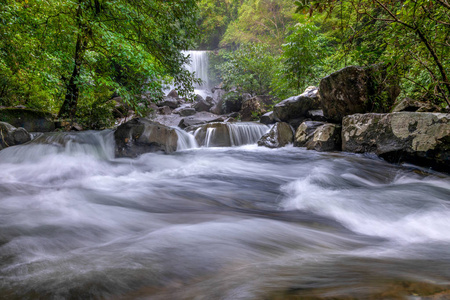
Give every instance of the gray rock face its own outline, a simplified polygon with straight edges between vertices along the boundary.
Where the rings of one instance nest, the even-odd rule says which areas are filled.
[[[266,113],[260,117],[260,123],[266,124],[267,125],[272,124],[276,123],[275,122],[273,115],[273,111],[271,111]]]
[[[222,112],[223,98],[226,92],[225,90],[219,87],[216,87],[212,89],[213,95],[212,97],[213,99],[212,103],[213,105],[210,110],[211,113],[218,114],[218,115],[222,114]]]
[[[171,111],[170,107],[166,106],[163,106],[158,109],[158,113],[164,115],[168,115],[172,113],[172,109]]]
[[[200,95],[197,95],[196,100],[196,102],[193,107],[197,112],[207,111],[211,110],[210,109],[213,105],[211,101],[209,102],[201,97]],[[210,97],[206,97],[208,98],[211,100],[213,99]]]
[[[307,150],[326,151],[334,151],[341,150],[341,126],[336,124],[328,123],[318,127],[314,132],[311,138],[307,141],[306,146]]]
[[[8,123],[17,128],[21,127],[25,128],[28,132],[49,132],[55,130],[55,124],[52,120],[53,116],[49,113],[29,109],[13,108],[0,108],[0,122],[4,122]]]
[[[208,124],[191,127],[188,131],[195,131],[195,137],[199,146],[216,147],[232,147],[232,142],[231,142],[229,129],[227,125],[223,123],[208,123]]]
[[[174,89],[170,91],[167,95],[167,97],[169,97],[177,99],[179,98],[179,96],[176,90]]]
[[[155,122],[142,118],[136,118],[119,126],[114,133],[116,145],[116,157],[135,157],[144,153],[162,151],[169,153],[176,151],[178,138],[175,130]]]
[[[403,111],[408,112],[440,112],[442,109],[439,107],[430,103],[426,103],[418,101],[415,100],[407,97],[403,99],[397,103],[396,104],[392,110],[392,112],[399,112]]]
[[[204,120],[200,119],[190,116],[191,117],[186,117],[180,120],[178,127],[183,128],[181,129],[187,128],[187,127],[201,124],[205,124],[207,122]]]
[[[306,117],[309,118],[314,121],[320,121],[325,122],[326,120],[326,118],[324,116],[323,110],[311,110],[306,113]]]
[[[193,108],[189,107],[182,107],[173,111],[173,113],[179,114],[181,116],[190,116],[195,114],[196,112],[197,111]]]
[[[305,92],[300,95],[289,98],[275,105],[273,110],[274,114],[274,119],[278,121],[287,122],[293,119],[305,118],[307,111],[319,109],[320,104],[319,93],[317,87],[308,87]]]
[[[258,146],[264,146],[270,148],[278,148],[286,146],[288,144],[293,142],[293,135],[294,133],[292,127],[288,124],[284,122],[277,122],[272,128],[269,132],[262,136],[258,142]]]
[[[428,113],[400,112],[399,113],[383,114],[369,113],[371,114],[357,114],[345,117],[343,120],[342,137],[342,151],[361,153],[366,152],[373,152],[389,161],[396,162],[406,161],[411,163],[433,167],[438,170],[442,170],[448,172],[450,169],[450,114],[438,113]]]
[[[320,83],[320,89],[321,107],[326,118],[333,121],[340,122],[344,116],[357,113],[376,112],[387,112],[394,102],[399,93],[399,88],[397,82],[394,78],[387,80],[383,77],[387,76],[385,71],[382,66],[375,66],[364,68],[363,67],[349,66],[338,71],[322,79]]]
[[[13,126],[10,124],[4,122],[0,122],[0,150],[10,146],[18,145],[23,144],[31,140],[31,136],[27,131],[26,129],[22,128],[17,128]]]
[[[307,142],[311,140],[313,136],[316,129],[321,126],[325,124],[324,122],[310,121],[305,121],[298,127],[295,133],[294,142],[294,146],[299,147],[306,147]]]
[[[160,107],[167,106],[172,109],[174,109],[178,107],[179,105],[178,99],[170,97],[166,97],[161,101],[156,104]]]

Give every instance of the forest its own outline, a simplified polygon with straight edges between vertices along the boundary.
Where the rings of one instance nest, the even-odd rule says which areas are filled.
[[[391,1],[387,0],[314,1],[272,0],[212,0],[162,1],[102,0],[54,1],[32,0],[14,1],[2,0],[0,14],[0,106],[21,106],[52,112],[60,118],[75,118],[89,127],[102,128],[112,125],[112,98],[119,95],[140,114],[145,114],[148,103],[162,98],[164,85],[172,81],[181,95],[190,96],[196,78],[182,67],[189,59],[180,50],[213,50],[210,56],[215,67],[210,73],[228,88],[237,87],[240,91],[254,95],[270,95],[279,100],[301,93],[307,86],[318,84],[319,79],[348,65],[367,66],[377,64],[386,65],[390,75],[400,79],[402,96],[446,107],[449,103],[450,95],[449,64],[450,5],[444,0]],[[88,119],[97,120],[89,124]]]

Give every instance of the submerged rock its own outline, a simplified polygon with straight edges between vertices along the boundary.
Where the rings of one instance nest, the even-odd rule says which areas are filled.
[[[31,140],[31,136],[27,131],[27,130],[21,127],[17,128],[8,123],[4,122],[0,122],[0,150],[10,146],[18,145],[23,144]]]
[[[326,118],[336,122],[340,122],[344,116],[357,113],[376,112],[388,112],[400,92],[398,82],[395,78],[387,78],[386,68],[380,65],[365,67],[349,66],[327,76],[320,81],[320,91],[321,107]]]
[[[143,118],[136,118],[119,126],[114,133],[116,148],[115,152],[117,157],[135,157],[141,154],[151,152],[163,151],[166,153],[170,153],[177,150],[177,145],[178,137],[174,129]]]
[[[345,117],[343,120],[342,137],[342,147],[343,151],[354,152],[359,153],[370,152],[374,153],[392,162],[400,162],[405,161],[420,165],[431,166],[438,170],[450,171],[450,114],[438,113],[428,113],[398,112],[400,113],[380,114],[373,113],[365,114],[357,114]]]
[[[258,142],[258,146],[264,146],[270,148],[278,148],[286,146],[288,144],[293,142],[293,135],[294,133],[292,127],[288,124],[284,122],[277,122],[271,129],[269,132],[262,136]]]
[[[15,127],[21,127],[25,128],[29,132],[49,132],[55,130],[55,124],[52,120],[54,116],[52,114],[40,111],[28,109],[14,108],[0,108],[0,121],[8,123]]]
[[[305,117],[307,112],[311,110],[315,110],[319,109],[320,103],[318,88],[313,86],[306,88],[305,92],[300,95],[288,98],[275,105],[273,111],[275,120],[289,123],[292,120],[297,119],[301,119]]]

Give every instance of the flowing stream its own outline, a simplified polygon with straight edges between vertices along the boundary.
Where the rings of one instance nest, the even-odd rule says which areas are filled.
[[[292,147],[269,149],[253,145],[225,148],[196,148],[194,139],[185,137],[182,151],[167,155],[155,153],[143,155],[135,159],[115,158],[112,131],[42,135],[27,144],[0,150],[0,298],[7,299],[341,299],[448,299],[450,280],[450,177],[439,173],[425,173],[411,166],[395,166],[373,157],[340,153],[320,153]],[[441,295],[445,298],[427,298],[427,295]]]

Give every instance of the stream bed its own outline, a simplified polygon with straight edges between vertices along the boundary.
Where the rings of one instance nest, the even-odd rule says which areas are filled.
[[[444,174],[423,172],[412,166],[396,166],[374,157],[344,153],[321,153],[293,147],[269,149],[252,145],[228,148],[204,148],[190,149],[169,155],[149,153],[135,159],[115,158],[112,131],[40,136],[28,144],[0,150],[0,299],[390,299],[450,299],[450,177]]]

